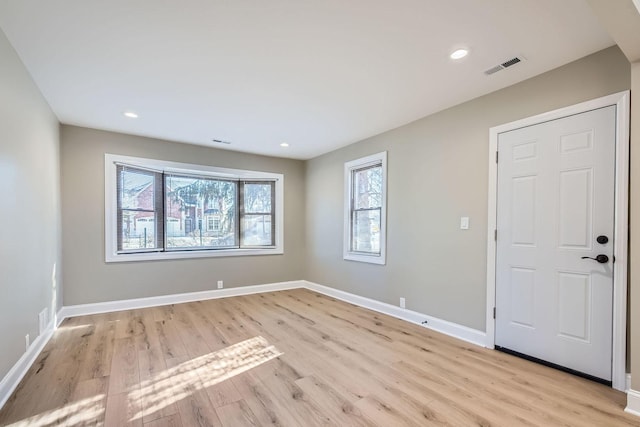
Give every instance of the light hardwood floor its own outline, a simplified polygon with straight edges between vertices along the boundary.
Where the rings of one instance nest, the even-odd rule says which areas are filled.
[[[0,413],[0,425],[217,426],[426,426],[430,425],[579,426],[640,426],[640,419],[623,412],[626,396],[605,386],[491,350],[484,349],[408,323],[305,290],[293,290],[67,319],[60,327]]]

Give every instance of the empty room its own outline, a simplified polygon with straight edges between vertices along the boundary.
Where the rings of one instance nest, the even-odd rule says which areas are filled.
[[[0,426],[503,426],[640,426],[640,236],[640,25],[640,0],[539,0],[167,1],[0,0],[0,279]]]

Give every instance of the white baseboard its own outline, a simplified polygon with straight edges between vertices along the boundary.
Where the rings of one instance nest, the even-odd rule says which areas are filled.
[[[62,321],[67,318],[80,316],[182,303],[292,289],[305,288],[341,300],[423,326],[456,338],[481,346],[485,346],[486,336],[484,332],[378,301],[307,281],[303,280],[204,291],[98,303],[67,306],[62,307],[52,321],[45,332],[34,341],[28,350],[12,368],[0,383],[0,409],[10,396]]]
[[[292,289],[305,288],[351,303],[432,329],[459,339],[481,346],[485,346],[486,336],[484,332],[437,318],[382,302],[304,280],[293,281],[259,285],[255,285],[207,291],[168,295],[126,300],[69,306],[64,306],[58,314],[58,325],[66,318],[87,315],[143,308],[229,297]]]
[[[238,287],[204,291],[187,293],[166,295],[143,298],[88,304],[65,306],[58,312],[58,326],[65,318],[88,315],[128,310],[191,302],[245,295],[276,291],[300,288],[304,286],[304,281],[291,281],[268,284],[243,286]]]
[[[640,416],[640,392],[632,389],[627,390],[627,405],[625,409],[625,412],[638,416]]]
[[[299,288],[304,287],[304,281],[291,281],[286,282],[230,288],[198,292],[168,295],[152,297],[90,304],[86,304],[62,307],[53,318],[45,332],[36,338],[29,348],[0,382],[0,409],[2,408],[53,334],[65,318],[88,315],[173,304],[236,296]]]
[[[410,310],[401,308],[390,304],[371,299],[307,281],[303,281],[306,288],[353,304],[385,314],[416,324],[423,326],[470,343],[485,347],[486,342],[486,333],[478,330]]]
[[[55,330],[55,322],[53,319],[47,326],[47,327],[31,344],[28,349],[13,366],[0,382],[0,409],[2,408],[11,395],[34,362],[46,344],[52,336]]]

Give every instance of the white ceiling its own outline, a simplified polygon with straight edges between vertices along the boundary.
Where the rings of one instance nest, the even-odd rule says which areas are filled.
[[[307,159],[402,125],[435,112],[537,75],[614,44],[583,0],[211,0],[0,0],[0,25],[62,123],[269,155]],[[488,77],[483,71],[518,54],[529,60]],[[461,45],[471,49],[470,55],[457,63],[448,58],[450,52]],[[138,119],[127,119],[121,114],[129,109],[140,114]],[[212,139],[232,140],[231,146],[214,143]],[[282,141],[291,144],[287,149],[278,146]]]

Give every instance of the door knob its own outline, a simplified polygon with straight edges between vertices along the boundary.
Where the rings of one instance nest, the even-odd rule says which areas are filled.
[[[606,263],[609,261],[609,257],[608,256],[603,254],[600,254],[595,257],[595,258],[584,256],[580,258],[585,259],[591,259],[596,261],[599,263]]]

